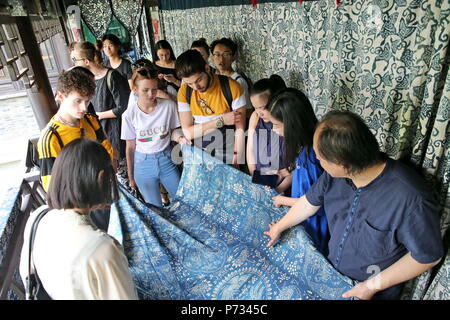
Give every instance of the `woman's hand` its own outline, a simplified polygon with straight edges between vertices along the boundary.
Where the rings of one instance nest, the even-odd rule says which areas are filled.
[[[178,139],[178,143],[181,145],[185,144],[190,146],[191,145],[192,145],[191,141],[184,137],[185,136],[180,136]]]
[[[132,179],[130,176],[129,181],[129,182],[131,189],[132,189],[136,191],[137,190],[137,186],[135,181],[133,177]]]
[[[157,98],[163,99],[167,99],[171,100],[171,99],[170,95],[166,92],[164,90],[158,89],[157,92]]]
[[[173,76],[175,75],[170,74],[166,74],[164,75],[163,76],[164,80],[167,80],[165,81],[172,83],[174,83],[178,80]]]

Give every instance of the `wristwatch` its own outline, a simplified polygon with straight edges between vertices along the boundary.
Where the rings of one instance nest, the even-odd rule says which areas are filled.
[[[217,128],[222,128],[224,125],[224,121],[222,117],[219,117],[216,122],[215,125]]]

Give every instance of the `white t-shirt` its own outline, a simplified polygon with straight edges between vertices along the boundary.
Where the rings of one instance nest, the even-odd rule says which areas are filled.
[[[39,223],[33,248],[33,259],[40,279],[45,289],[52,299],[57,300],[138,299],[134,283],[128,269],[128,261],[120,244],[112,237],[92,225],[89,216],[79,214],[72,210],[59,210],[53,209],[46,214]],[[42,206],[33,212],[28,219],[24,233],[24,243],[21,254],[20,267],[20,274],[24,285],[28,272],[29,238],[32,225],[37,216],[46,206]]]
[[[250,95],[248,86],[247,82],[238,72],[234,72],[230,77],[234,80],[236,80],[240,85],[244,92],[244,95],[246,103],[246,110],[253,109],[253,107],[250,100]]]
[[[145,113],[138,107],[137,103],[128,107],[128,108],[122,115],[122,122],[121,139],[126,140],[136,140],[136,151],[141,153],[152,154],[165,150],[169,146],[171,137],[171,130],[180,127],[179,117],[178,116],[176,103],[170,100],[164,99],[157,99],[157,106],[153,112],[149,114]]]

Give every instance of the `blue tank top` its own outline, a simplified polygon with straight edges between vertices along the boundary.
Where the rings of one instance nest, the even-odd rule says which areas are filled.
[[[270,170],[279,170],[285,168],[284,161],[284,138],[276,134],[273,130],[273,124],[270,122],[265,122],[260,118],[255,129],[254,140],[255,148],[254,148],[256,163],[256,169],[261,171],[265,169]]]
[[[305,194],[321,175],[323,171],[312,147],[306,147],[308,148],[303,148],[296,160],[296,166],[292,173],[293,176],[292,181],[292,191],[291,196],[295,198],[299,198]],[[307,232],[311,237],[317,248],[325,257],[328,255],[328,249],[329,233],[327,219],[323,207],[318,210],[316,214],[303,222],[302,224]]]

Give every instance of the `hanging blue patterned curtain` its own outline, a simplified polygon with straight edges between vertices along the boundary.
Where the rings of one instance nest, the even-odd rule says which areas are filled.
[[[116,17],[127,29],[131,36],[133,36],[136,34],[142,12],[143,6],[143,0],[111,0],[113,13]]]
[[[84,0],[79,0],[78,2],[80,7],[81,15],[84,21],[88,27],[97,39],[101,38],[106,32],[109,24],[112,18],[112,12],[109,0],[100,0],[96,1]]]
[[[332,109],[343,109],[356,112],[366,121],[377,138],[382,150],[395,159],[407,158],[420,167],[442,206],[441,215],[441,226],[447,250],[449,246],[450,204],[450,79],[448,72],[450,61],[449,41],[450,37],[450,2],[446,0],[427,1],[415,0],[346,0],[338,6],[334,0],[311,1],[278,3],[258,1],[256,9],[249,4],[231,3],[227,6],[185,7],[181,10],[167,5],[162,11],[165,35],[177,55],[188,49],[193,40],[203,37],[210,43],[217,38],[230,37],[240,45],[236,65],[255,81],[274,73],[281,75],[289,85],[303,90],[310,99],[318,117]],[[430,271],[407,284],[404,299],[420,299],[438,297],[450,299],[450,252],[445,261],[436,267],[437,275],[433,280]],[[184,4],[193,2],[172,0],[161,2]]]
[[[108,27],[112,20],[113,16],[126,28],[131,37],[136,34],[143,8],[143,0],[100,0],[96,1],[84,0],[79,0],[78,2],[81,10],[81,14],[85,22],[94,35],[98,38],[101,38],[106,32]]]

